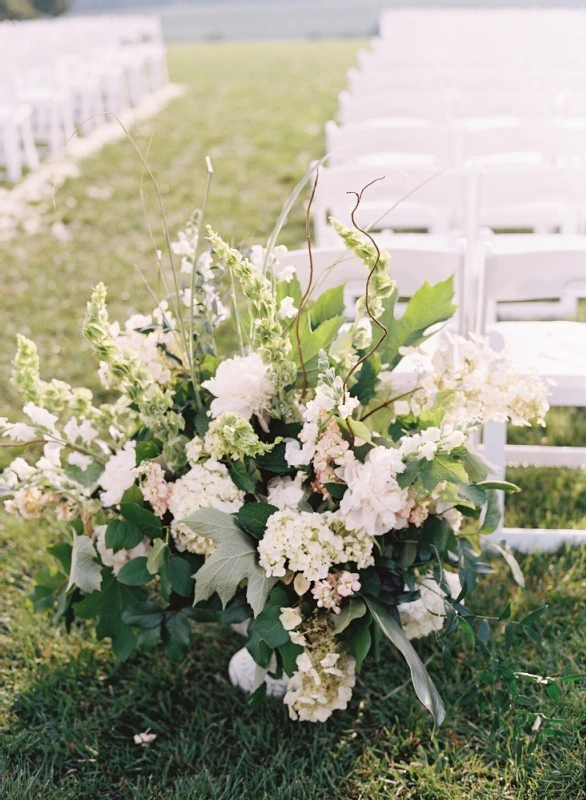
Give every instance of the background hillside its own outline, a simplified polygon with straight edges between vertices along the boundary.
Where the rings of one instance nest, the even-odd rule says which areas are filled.
[[[468,0],[234,0],[230,2],[217,2],[213,0],[183,0],[179,3],[156,0],[73,0],[73,13],[127,13],[148,12],[160,14],[167,41],[187,41],[212,39],[279,39],[359,37],[370,36],[376,32],[379,13],[383,8],[418,5],[424,7],[457,5],[467,7],[488,5],[529,7],[543,5],[573,5],[559,0]]]

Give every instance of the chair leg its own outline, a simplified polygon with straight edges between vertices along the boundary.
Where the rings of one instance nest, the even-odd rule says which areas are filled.
[[[30,115],[23,123],[22,128],[22,139],[25,161],[29,169],[32,170],[38,168],[40,162],[37,149],[35,143],[30,119]]]
[[[22,155],[17,127],[13,120],[6,120],[4,127],[4,139],[3,146],[5,158],[6,173],[6,177],[9,182],[16,182],[20,180],[22,176]]]

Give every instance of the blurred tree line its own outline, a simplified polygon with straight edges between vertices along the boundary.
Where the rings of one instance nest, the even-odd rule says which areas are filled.
[[[71,0],[0,0],[0,20],[11,19],[20,20],[33,18],[46,15],[51,16],[57,16],[63,14],[70,8]]]

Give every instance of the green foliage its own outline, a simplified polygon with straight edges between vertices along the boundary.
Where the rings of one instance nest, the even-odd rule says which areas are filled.
[[[380,319],[389,332],[378,351],[382,362],[390,365],[391,370],[400,362],[402,357],[399,352],[400,347],[418,346],[425,341],[427,329],[452,317],[456,309],[452,302],[453,294],[453,277],[432,286],[426,281],[409,301],[404,313],[399,319],[395,319],[395,305],[398,298],[398,290],[394,290],[390,298],[384,301],[384,312]]]
[[[134,523],[125,520],[115,519],[108,524],[106,531],[105,540],[106,547],[113,550],[115,554],[122,549],[133,549],[142,541],[144,534]]]
[[[321,293],[311,305],[309,309],[310,325],[314,331],[324,322],[335,317],[344,315],[344,285],[329,288]]]
[[[136,503],[123,502],[120,507],[120,512],[123,518],[134,525],[140,531],[142,535],[153,539],[162,535],[162,524],[160,519],[151,512]]]
[[[200,509],[182,521],[200,535],[213,539],[217,544],[217,548],[196,573],[195,603],[209,598],[212,594],[217,593],[224,607],[234,596],[241,581],[247,580],[246,598],[256,618],[263,608],[271,588],[276,582],[276,578],[267,578],[265,572],[258,564],[258,554],[255,546],[251,541],[240,529],[231,515],[212,509]]]
[[[257,503],[244,504],[236,514],[236,518],[238,522],[244,530],[253,536],[258,539],[262,538],[266,529],[266,525],[269,517],[279,509],[268,503],[259,502]]]

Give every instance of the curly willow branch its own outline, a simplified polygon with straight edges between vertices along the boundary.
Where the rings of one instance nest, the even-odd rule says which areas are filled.
[[[319,178],[319,167],[316,171],[316,175],[306,213],[306,238],[308,249],[309,264],[310,268],[309,282],[306,290],[300,302],[295,323],[297,344],[300,362],[303,378],[301,400],[306,395],[308,381],[306,366],[304,362],[301,343],[300,332],[300,323],[302,310],[311,292],[314,275],[314,269],[310,225],[310,215],[312,204],[314,199]]]
[[[351,218],[353,226],[361,233],[369,239],[375,249],[377,254],[375,262],[369,273],[366,283],[365,294],[365,303],[367,312],[370,318],[379,328],[384,333],[380,339],[353,367],[347,375],[343,384],[345,396],[348,381],[358,368],[379,349],[388,334],[388,328],[374,316],[370,308],[370,303],[369,292],[371,279],[377,268],[380,260],[381,255],[380,250],[376,242],[369,232],[361,228],[356,221],[355,215],[361,203],[364,192],[375,183],[381,180],[384,180],[384,176],[372,181],[362,188],[359,193],[354,191],[346,193],[356,197],[356,203],[351,213]]]

